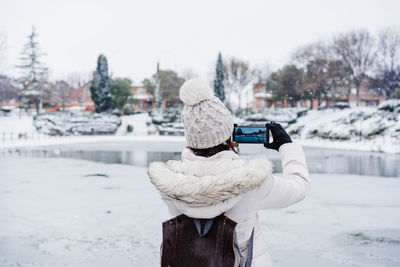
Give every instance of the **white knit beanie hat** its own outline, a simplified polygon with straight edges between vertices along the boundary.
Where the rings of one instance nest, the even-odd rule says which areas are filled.
[[[185,136],[189,147],[200,149],[209,148],[213,147],[222,143],[230,138],[232,134],[234,126],[230,112],[220,100],[218,97],[214,96],[213,91],[210,86],[200,79],[192,79],[185,82],[180,89],[179,95],[181,100],[185,103],[181,116],[181,117],[185,130]]]

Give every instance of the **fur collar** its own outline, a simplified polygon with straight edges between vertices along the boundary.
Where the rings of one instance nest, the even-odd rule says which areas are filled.
[[[154,162],[149,165],[148,174],[151,181],[164,197],[183,201],[190,204],[209,205],[217,203],[240,195],[258,187],[268,178],[272,176],[272,163],[266,158],[259,158],[248,160],[240,159],[238,155],[231,151],[224,151],[208,158],[196,156],[191,150],[185,148],[182,153],[182,161],[171,160],[167,162]]]

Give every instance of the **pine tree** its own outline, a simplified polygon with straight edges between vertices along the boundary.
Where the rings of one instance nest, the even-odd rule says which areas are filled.
[[[93,80],[90,89],[91,93],[91,97],[95,105],[96,112],[104,112],[110,110],[111,104],[110,79],[108,75],[108,65],[106,57],[103,55],[99,55],[97,63],[97,68],[93,75]]]
[[[217,97],[223,102],[225,101],[224,79],[224,69],[221,54],[220,52],[219,54],[216,69],[216,77],[214,81],[214,92]]]
[[[161,81],[160,72],[159,63],[157,63],[157,71],[155,77],[156,88],[155,89],[156,110],[158,114],[156,115],[162,116],[163,112],[163,94],[161,86]]]
[[[40,52],[40,48],[37,39],[38,36],[35,30],[35,27],[32,27],[32,31],[28,38],[28,42],[26,43],[19,59],[21,60],[21,65],[15,66],[21,69],[23,74],[19,79],[19,81],[22,85],[22,101],[25,106],[29,108],[32,104],[34,105],[38,114],[43,104],[43,93],[45,85],[45,81],[47,69],[44,65],[40,60],[41,56],[44,55]]]

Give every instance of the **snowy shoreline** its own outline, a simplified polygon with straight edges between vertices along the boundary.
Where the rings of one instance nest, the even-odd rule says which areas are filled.
[[[37,132],[33,122],[33,117],[29,116],[23,116],[20,118],[16,115],[0,117],[0,150],[17,149],[17,148],[75,144],[103,142],[185,142],[184,136],[170,136],[148,135],[153,131],[146,124],[150,118],[146,113],[121,117],[121,125],[118,129],[115,135],[81,135],[51,136]],[[374,114],[370,108],[359,108],[339,111],[326,110],[322,111],[311,110],[307,116],[299,117],[297,122],[287,128],[288,132],[293,132],[291,135],[293,140],[303,145],[303,146],[336,149],[395,154],[400,154],[400,139],[391,137],[389,133],[383,135],[379,135],[372,139],[358,138],[353,138],[349,140],[338,141],[308,136],[308,133],[321,128],[328,128],[324,131],[334,131],[338,133],[349,132],[353,123],[349,121],[345,122],[336,122],[340,118],[347,118],[352,114],[359,114],[356,112],[365,112],[369,114]],[[361,129],[365,133],[372,130],[377,124],[379,118],[372,117],[364,122],[357,122],[355,129]],[[397,127],[393,120],[385,123],[392,125],[394,133],[398,133],[394,129]],[[133,129],[132,133],[127,132],[127,125],[131,125]],[[330,121],[329,127],[325,124]],[[333,127],[334,123],[340,124]],[[22,133],[22,137],[17,135]]]
[[[54,137],[49,137],[41,139],[32,140],[28,139],[17,140],[9,142],[0,142],[0,149],[20,148],[25,147],[36,147],[58,145],[63,145],[85,143],[112,142],[133,142],[131,141],[139,142],[143,141],[158,142],[185,142],[184,136],[131,136],[123,136],[105,135],[103,136],[76,136]]]
[[[185,138],[182,136],[166,136],[148,135],[136,136],[130,135],[126,136],[118,135],[114,136],[110,134],[105,136],[76,136],[54,137],[46,137],[34,140],[28,139],[15,140],[13,141],[0,142],[0,150],[4,150],[20,148],[36,147],[40,147],[58,145],[64,145],[88,143],[113,142],[176,142],[185,143]],[[394,154],[400,154],[400,145],[388,144],[384,144],[384,142],[377,142],[373,140],[366,140],[357,142],[339,141],[316,140],[314,139],[304,140],[293,137],[293,141],[307,147],[324,148],[342,150],[347,150],[369,152],[376,152]]]
[[[117,164],[106,164],[75,159],[39,158],[0,156],[0,266],[157,266],[161,236],[161,222],[169,218],[167,210],[146,175],[147,168]],[[284,209],[263,211],[259,213],[264,239],[275,265],[283,267],[298,266],[400,266],[400,208],[400,179],[365,176],[318,174],[311,174],[312,183],[310,192],[305,200],[293,206]]]

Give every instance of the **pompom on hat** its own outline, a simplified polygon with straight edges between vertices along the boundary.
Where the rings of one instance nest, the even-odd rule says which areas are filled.
[[[199,103],[204,100],[211,99],[214,95],[212,90],[210,86],[203,81],[199,79],[191,79],[184,83],[180,89],[179,95],[181,100],[186,104],[189,105],[194,105]]]
[[[234,126],[230,112],[220,100],[218,97],[214,96],[213,91],[209,85],[200,79],[192,79],[185,82],[180,89],[179,95],[184,104],[183,110],[181,116],[182,121],[185,129],[185,136],[189,147],[200,149],[213,147],[222,143],[230,138],[232,134]]]

